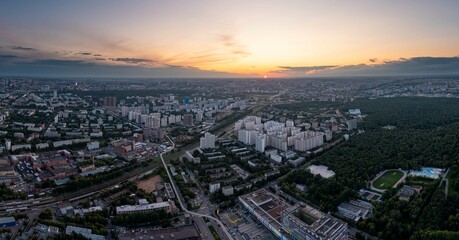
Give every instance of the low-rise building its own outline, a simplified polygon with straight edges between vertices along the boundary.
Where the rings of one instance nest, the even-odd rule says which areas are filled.
[[[405,185],[398,191],[397,196],[398,196],[400,200],[406,201],[410,201],[414,195],[418,194],[422,190],[422,186],[416,186],[418,185],[413,186]]]
[[[304,203],[299,203],[291,205],[276,195],[264,189],[262,189],[240,196],[239,200],[244,207],[259,221],[275,235],[278,239],[340,239],[338,240],[348,239],[348,227],[346,223],[314,208]]]
[[[235,172],[244,180],[246,180],[250,175],[250,173],[249,173],[238,166],[234,164],[230,165],[230,166],[234,172]]]
[[[352,201],[341,203],[338,207],[338,212],[344,217],[354,221],[357,221],[361,219],[366,219],[370,217],[372,215],[374,207],[372,204],[361,200],[350,200]]]
[[[14,217],[0,217],[0,227],[11,227],[16,225],[16,221]]]
[[[172,201],[166,201],[164,202],[154,203],[150,204],[136,205],[127,205],[117,206],[116,209],[116,213],[119,214],[143,213],[154,211],[164,210],[165,211],[169,213],[174,211],[175,206]]]
[[[329,170],[327,166],[321,165],[310,165],[308,168],[309,171],[314,175],[319,175],[324,178],[330,178],[334,176],[336,174],[331,170]]]
[[[83,228],[72,226],[67,226],[66,229],[66,235],[67,235],[71,236],[73,233],[82,235],[84,237],[87,239],[94,240],[105,240],[105,237],[101,235],[93,234],[91,229]]]

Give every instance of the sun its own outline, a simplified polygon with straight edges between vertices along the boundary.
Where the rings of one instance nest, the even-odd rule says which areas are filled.
[[[265,79],[267,79],[267,76],[265,75],[262,77]]]

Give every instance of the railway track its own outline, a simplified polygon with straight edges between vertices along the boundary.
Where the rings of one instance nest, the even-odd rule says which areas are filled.
[[[59,196],[26,200],[22,201],[16,201],[0,203],[0,214],[24,211],[36,207],[49,205],[65,201],[75,201],[98,194],[102,190],[116,185],[128,180],[129,179],[138,176],[162,166],[161,160],[155,161],[157,162],[152,163],[146,167],[136,169],[130,172],[126,173],[119,177],[81,190],[76,192],[67,193]],[[199,146],[199,143],[195,142],[186,146],[179,151],[170,153],[170,154],[164,156],[165,160],[168,160],[179,157],[184,155],[186,151],[192,150]],[[213,132],[217,135],[222,132],[231,129],[234,122],[245,116],[246,115],[242,115],[225,124],[226,125]],[[264,105],[257,106],[252,109],[252,113],[255,113],[264,107]]]

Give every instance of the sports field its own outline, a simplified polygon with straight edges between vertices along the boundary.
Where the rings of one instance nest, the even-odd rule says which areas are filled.
[[[404,175],[402,172],[395,170],[391,170],[386,172],[372,183],[373,187],[379,189],[383,189],[383,190],[392,188],[403,176]]]

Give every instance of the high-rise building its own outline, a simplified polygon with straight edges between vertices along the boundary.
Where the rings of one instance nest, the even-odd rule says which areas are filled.
[[[267,138],[267,145],[273,147],[282,151],[287,151],[287,143],[286,139],[285,139],[281,136],[268,135]]]
[[[332,140],[333,134],[331,130],[326,130],[325,133],[326,141],[328,141]]]
[[[207,132],[208,133],[205,133],[204,137],[201,137],[200,140],[200,148],[203,149],[214,149],[215,147],[215,142],[216,136]]]
[[[324,132],[305,131],[298,134],[294,137],[294,142],[295,150],[300,151],[307,151],[316,147],[323,145]]]
[[[195,125],[193,123],[193,114],[184,114],[184,125],[187,126],[191,126]]]
[[[201,111],[200,111],[196,113],[196,121],[200,123],[201,122],[203,121],[203,117],[204,113]]]
[[[349,131],[355,129],[357,129],[357,119],[351,119],[347,121],[348,129]]]
[[[116,97],[112,96],[106,96],[108,97],[104,97],[104,106],[109,107],[115,107],[116,105],[116,101],[117,101]]]
[[[221,184],[219,183],[210,183],[209,186],[209,191],[210,193],[214,193],[220,190],[220,188]]]
[[[161,118],[161,127],[166,127],[168,124],[168,118],[169,117],[165,116]]]
[[[170,115],[168,118],[168,123],[171,124],[176,123],[175,118],[176,120],[175,115]]]
[[[157,117],[150,115],[146,118],[145,125],[146,127],[151,128],[159,128],[161,123],[161,119]]]
[[[129,108],[127,106],[123,106],[121,107],[122,117],[126,117],[128,114]]]
[[[182,120],[182,116],[180,115],[176,115],[175,117],[175,121],[176,123],[180,123]]]
[[[239,130],[238,133],[238,139],[241,143],[242,142],[247,145],[251,145],[255,144],[256,140],[256,137],[258,133],[257,131],[243,130]]]
[[[6,139],[5,142],[5,147],[7,151],[10,151],[12,148],[12,141],[10,139]]]
[[[319,122],[317,121],[312,121],[311,123],[311,127],[314,129],[318,128],[319,126]]]
[[[255,147],[256,151],[263,153],[265,151],[266,143],[266,135],[264,134],[258,134],[256,138]]]
[[[248,144],[249,140],[249,131],[245,130],[239,130],[238,133],[238,141],[239,141],[243,143]]]

